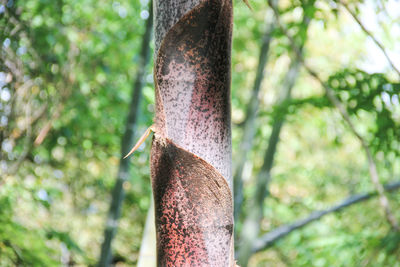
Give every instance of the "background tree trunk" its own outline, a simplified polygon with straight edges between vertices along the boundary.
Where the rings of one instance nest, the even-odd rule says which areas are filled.
[[[146,72],[146,67],[148,64],[150,56],[150,44],[153,21],[152,13],[151,13],[145,24],[145,30],[142,41],[140,56],[138,64],[138,70],[132,92],[132,96],[125,128],[125,132],[121,142],[121,155],[117,177],[112,194],[112,199],[108,213],[104,235],[104,240],[102,244],[100,257],[99,266],[107,266],[110,264],[112,257],[111,244],[116,232],[121,211],[124,195],[123,183],[129,180],[130,159],[122,159],[128,153],[134,142],[136,124],[138,116],[143,85]],[[152,7],[152,3],[150,0],[150,6],[149,10],[151,11]]]
[[[373,184],[379,195],[379,202],[385,214],[386,219],[395,232],[399,232],[399,224],[391,209],[390,204],[386,195],[377,170],[376,161],[371,151],[370,145],[367,141],[356,128],[348,113],[346,105],[342,103],[335,93],[333,89],[319,77],[318,73],[313,70],[303,59],[301,54],[301,50],[296,44],[292,36],[288,32],[285,26],[281,22],[279,12],[272,0],[268,0],[269,4],[274,11],[276,22],[279,27],[289,40],[291,47],[307,72],[315,79],[317,80],[324,89],[329,100],[336,108],[354,136],[358,139],[367,157],[367,158],[371,181]],[[388,58],[390,62],[390,58]]]
[[[279,117],[274,118],[271,135],[269,139],[268,146],[264,156],[264,161],[260,171],[256,178],[256,188],[254,196],[250,201],[252,207],[249,211],[244,223],[239,239],[238,260],[242,267],[247,266],[249,259],[253,253],[252,249],[253,245],[259,234],[261,226],[261,222],[263,215],[264,200],[267,194],[269,185],[271,178],[271,169],[272,169],[280,134],[285,118],[286,111],[282,114],[279,114]],[[278,105],[290,99],[292,88],[294,87],[299,71],[301,64],[300,60],[294,56],[290,64],[288,71],[283,79],[279,98],[276,104]],[[302,20],[307,30],[307,28],[310,21],[307,17]],[[302,51],[304,43],[302,44],[301,49]]]
[[[280,133],[285,118],[276,119],[272,127],[272,130],[267,149],[264,156],[264,162],[261,169],[256,178],[256,190],[254,197],[251,201],[252,205],[246,218],[240,235],[240,240],[238,252],[238,259],[241,266],[246,266],[249,259],[252,254],[252,245],[260,231],[260,224],[263,217],[263,204],[271,177],[270,173],[272,168]],[[286,100],[290,97],[290,92],[296,79],[299,69],[299,62],[294,59],[285,78],[284,84],[281,89],[285,92],[285,96],[279,102]]]
[[[268,56],[271,39],[271,35],[274,29],[274,22],[270,21],[263,37],[260,52],[258,66],[251,96],[249,103],[247,104],[246,117],[242,125],[243,131],[242,139],[239,150],[240,152],[235,164],[234,181],[234,217],[237,221],[241,212],[241,207],[243,200],[243,173],[244,167],[247,161],[248,154],[252,147],[253,143],[254,135],[256,128],[255,122],[259,104],[259,93],[264,76],[264,71],[268,60]],[[270,18],[266,19],[270,20]]]
[[[155,202],[151,201],[146,220],[142,239],[137,267],[157,267],[156,256],[156,236],[154,222],[155,218],[154,217],[154,203]]]

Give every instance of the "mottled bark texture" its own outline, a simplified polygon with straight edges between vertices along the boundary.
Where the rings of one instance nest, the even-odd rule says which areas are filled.
[[[231,4],[229,0],[208,0],[201,2],[179,20],[167,33],[162,40],[156,60],[155,70],[156,88],[156,110],[155,127],[159,135],[169,138],[179,145],[209,162],[230,182],[231,178],[231,143],[230,120],[230,61],[231,39]],[[156,22],[156,30],[160,24]],[[160,38],[158,33],[155,38]]]
[[[233,216],[231,166],[230,92],[230,62],[232,19],[232,0],[212,0],[192,1],[160,0],[155,2],[155,35],[157,54],[155,61],[156,108],[155,123],[153,128],[155,132],[151,152],[151,171],[154,196],[157,239],[158,266],[233,266]]]

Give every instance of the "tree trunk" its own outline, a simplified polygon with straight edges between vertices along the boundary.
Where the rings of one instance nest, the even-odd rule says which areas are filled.
[[[271,172],[276,152],[277,145],[279,141],[279,137],[285,118],[285,114],[279,114],[279,117],[275,118],[272,128],[272,130],[267,149],[264,156],[264,161],[260,171],[256,178],[256,190],[253,198],[250,200],[252,209],[250,209],[247,216],[240,234],[240,247],[238,250],[238,258],[239,262],[243,267],[247,266],[249,259],[253,253],[252,250],[253,244],[259,234],[261,225],[261,221],[263,217],[263,206],[264,200],[268,191],[268,186],[271,179]],[[298,75],[301,63],[297,57],[294,57],[284,78],[282,86],[280,90],[281,94],[277,102],[278,105],[291,98],[291,92]],[[309,25],[309,19],[305,17],[303,21],[306,27]]]
[[[230,0],[191,0],[187,1],[159,0],[155,2],[155,22],[156,58],[155,63],[156,109],[153,140],[151,152],[151,171],[155,208],[155,215],[157,238],[157,261],[159,266],[233,266],[233,218],[231,166],[230,92],[230,64],[232,17],[232,4]]]
[[[156,236],[154,222],[155,218],[154,217],[154,203],[155,202],[151,201],[146,220],[141,244],[137,267],[156,267],[157,263],[156,262]]]
[[[275,120],[272,130],[268,145],[264,158],[264,162],[261,169],[256,178],[256,191],[253,199],[251,200],[252,204],[252,208],[249,212],[244,223],[240,236],[240,245],[238,257],[239,262],[243,267],[247,266],[248,261],[252,253],[252,244],[258,236],[260,229],[260,225],[263,215],[263,204],[270,180],[270,172],[272,168],[280,133],[284,120],[283,118]],[[286,94],[282,100],[287,100],[290,96],[290,91],[293,86],[297,76],[299,68],[299,61],[293,61],[285,78],[286,81],[282,87]]]
[[[255,125],[256,117],[259,105],[259,93],[264,75],[264,71],[268,60],[268,56],[271,39],[271,35],[274,29],[274,24],[272,20],[268,25],[262,41],[260,52],[258,65],[250,102],[247,105],[246,117],[242,126],[243,130],[242,141],[241,141],[239,150],[240,152],[236,161],[236,165],[234,175],[234,219],[238,220],[241,209],[241,205],[243,201],[243,179],[242,179],[244,167],[249,153],[252,147],[254,135],[256,129]]]
[[[129,179],[130,160],[121,158],[129,152],[129,148],[133,145],[136,125],[140,104],[140,102],[146,69],[150,55],[150,44],[153,18],[151,14],[147,20],[141,46],[140,58],[138,64],[138,70],[132,92],[132,96],[125,128],[125,132],[121,142],[121,157],[116,182],[113,189],[112,198],[106,223],[106,228],[104,234],[104,239],[102,244],[100,257],[99,266],[109,266],[112,257],[111,248],[112,241],[115,235],[117,228],[124,196],[123,184]],[[150,12],[152,8],[152,4],[150,2]]]
[[[292,49],[300,60],[305,69],[323,88],[329,100],[339,112],[341,116],[346,123],[350,130],[359,141],[366,154],[367,158],[370,176],[372,182],[379,196],[379,201],[380,205],[384,211],[386,219],[395,232],[400,232],[399,225],[396,218],[393,214],[391,207],[380,180],[375,160],[371,152],[370,146],[367,141],[356,128],[348,113],[347,108],[336,95],[333,89],[319,77],[318,73],[307,64],[301,56],[301,52],[294,39],[288,32],[285,26],[281,22],[279,12],[277,8],[273,3],[272,0],[267,0],[273,10],[275,15],[276,21],[279,27],[289,40]]]

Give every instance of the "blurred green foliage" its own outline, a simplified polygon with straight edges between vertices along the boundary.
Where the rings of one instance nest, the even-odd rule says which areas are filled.
[[[358,118],[362,118],[366,116],[371,116],[372,120],[368,127],[370,145],[376,152],[379,151],[388,154],[393,152],[397,157],[400,152],[400,144],[398,141],[400,138],[400,121],[398,117],[400,113],[399,99],[400,93],[400,83],[394,83],[387,79],[384,74],[380,73],[369,74],[360,70],[355,70],[345,69],[329,77],[328,82],[329,86],[335,90],[338,97],[341,101],[346,104],[349,114],[353,114]]]
[[[121,138],[128,109],[134,75],[139,67],[137,61],[145,20],[148,15],[148,1],[39,0],[1,0],[0,5],[0,43],[1,47],[0,80],[0,266],[94,266],[98,258],[111,191],[117,172]],[[291,50],[288,40],[279,30],[275,30],[260,98],[261,102],[254,145],[246,167],[245,184],[245,201],[255,191],[253,178],[260,168],[271,129],[271,123],[284,112],[288,112],[277,154],[270,187],[270,197],[266,198],[262,233],[267,232],[282,224],[307,216],[311,211],[327,207],[352,193],[372,190],[367,162],[358,142],[329,103],[317,82],[302,72],[293,92],[293,99],[278,106],[274,104],[279,94],[276,90],[290,63]],[[381,66],[379,74],[362,68],[371,65],[367,39],[354,22],[338,5],[337,1],[319,0],[303,6],[300,1],[281,1],[280,6],[283,21],[299,43],[308,35],[304,57],[334,90],[346,106],[360,132],[365,136],[375,153],[383,183],[400,177],[399,136],[400,111],[398,79],[387,65]],[[375,199],[351,207],[340,213],[329,215],[280,241],[273,247],[251,258],[250,266],[400,266],[399,235],[391,232]],[[235,2],[234,38],[232,56],[232,109],[234,158],[241,155],[237,150],[242,131],[240,125],[244,118],[257,64],[258,52],[267,21],[273,17],[264,0],[253,0],[251,12],[240,0]],[[117,266],[131,266],[136,263],[147,210],[150,200],[150,188],[147,143],[133,159],[130,181],[125,184],[126,196],[117,236],[113,246]],[[154,103],[152,68],[148,67],[137,134],[141,134],[152,122]],[[396,29],[400,16],[383,9],[390,1],[366,1],[355,5],[371,9],[378,15],[376,24],[385,29]],[[385,30],[373,32],[390,48],[400,41],[398,36],[388,36]],[[400,193],[389,194],[396,217],[400,219]],[[313,19],[307,34],[301,22],[303,11]]]

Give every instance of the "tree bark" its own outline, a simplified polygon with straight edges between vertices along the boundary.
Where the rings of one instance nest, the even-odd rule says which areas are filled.
[[[129,152],[129,148],[133,145],[137,120],[139,111],[140,103],[146,70],[150,56],[150,44],[153,20],[152,13],[147,20],[145,26],[145,30],[142,41],[139,61],[138,64],[139,68],[135,78],[135,82],[133,86],[132,95],[127,119],[125,128],[125,132],[121,142],[121,155],[117,177],[112,194],[112,199],[108,213],[104,235],[99,262],[99,266],[109,266],[111,261],[112,256],[111,247],[112,241],[116,233],[117,228],[124,196],[123,183],[129,180],[129,175],[130,163],[129,159],[125,159],[122,157]],[[150,2],[150,10],[152,9],[152,5]]]
[[[169,0],[155,1],[155,24],[156,56],[155,65],[156,109],[153,140],[151,152],[151,171],[155,208],[155,215],[157,238],[157,261],[159,266],[233,266],[233,218],[231,166],[230,92],[230,62],[232,19],[232,4],[230,0],[193,0],[185,1]]]
[[[155,1],[155,43],[157,57],[155,61],[156,105],[155,127],[157,134],[170,139],[183,148],[204,159],[216,168],[226,179],[231,185],[231,140],[230,117],[230,65],[232,5],[229,0],[194,0],[182,1],[170,0],[168,1]],[[161,48],[160,43],[164,44]]]

